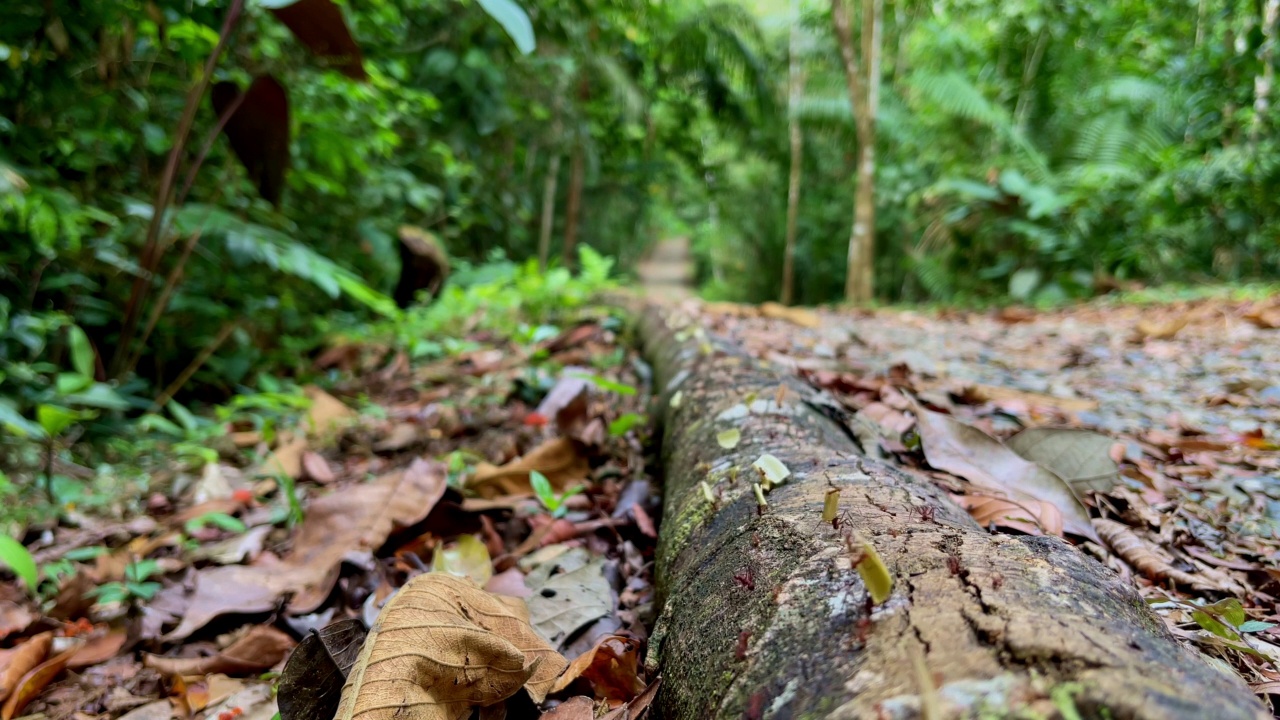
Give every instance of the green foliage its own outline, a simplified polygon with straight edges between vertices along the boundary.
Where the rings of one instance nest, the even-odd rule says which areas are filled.
[[[37,584],[38,572],[35,560],[27,549],[20,543],[7,535],[0,535],[0,561],[25,583],[29,591],[34,591]]]
[[[552,487],[548,479],[541,473],[535,470],[530,472],[530,482],[535,494],[544,508],[556,518],[564,517],[568,510],[565,501],[569,498],[584,491],[586,486],[576,486],[561,494],[557,494]]]
[[[144,559],[129,563],[125,568],[123,582],[108,582],[90,591],[88,595],[101,604],[119,603],[124,604],[131,604],[141,601],[149,601],[158,593],[162,586],[159,582],[148,579],[160,572],[158,561],[151,559]]]

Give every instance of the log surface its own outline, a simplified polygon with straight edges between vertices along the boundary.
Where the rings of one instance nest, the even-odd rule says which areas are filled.
[[[1067,705],[1086,718],[1261,720],[1270,716],[1244,683],[1180,646],[1129,583],[1059,538],[989,534],[928,480],[863,456],[854,440],[814,404],[822,399],[794,376],[739,354],[672,310],[650,307],[640,314],[638,333],[655,373],[663,424],[664,510],[657,558],[658,590],[662,611],[648,658],[665,676],[656,707],[663,720],[817,718],[1059,717]],[[820,521],[825,493],[837,487],[846,524],[874,546],[894,578],[893,596],[873,609],[839,531]],[[759,475],[751,465],[762,453],[771,453],[788,465],[793,477],[768,495],[768,508],[759,513],[751,484]],[[719,447],[717,433],[736,426],[742,439],[733,450]],[[702,482],[709,486],[716,501],[708,501]]]

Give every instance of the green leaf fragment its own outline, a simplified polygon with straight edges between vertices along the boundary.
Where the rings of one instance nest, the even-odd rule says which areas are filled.
[[[16,576],[23,580],[29,590],[33,591],[36,587],[38,578],[38,570],[34,559],[28,550],[16,540],[6,535],[0,537],[0,562],[12,570]]]
[[[762,476],[762,486],[765,491],[782,484],[790,477],[791,473],[788,467],[773,455],[767,453],[760,456],[753,464]]]
[[[717,442],[722,449],[733,449],[738,445],[741,439],[741,434],[740,430],[733,428],[718,433],[717,438]]]

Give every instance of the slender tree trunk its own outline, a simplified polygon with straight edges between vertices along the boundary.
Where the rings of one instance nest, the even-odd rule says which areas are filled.
[[[584,153],[580,143],[574,150],[572,154],[565,222],[565,229],[562,260],[566,267],[572,267],[575,257],[575,249],[580,222],[581,204],[584,176]]]
[[[1035,45],[1025,64],[1018,98],[1014,113],[1015,127],[1020,131],[1024,131],[1030,114],[1035,80],[1050,38],[1047,28],[1043,28],[1040,32]]]
[[[863,0],[862,64],[866,72],[865,79],[861,77],[854,50],[850,20],[843,0],[832,0],[833,21],[844,64],[846,80],[855,118],[858,145],[857,182],[847,264],[845,296],[848,302],[867,302],[873,297],[875,205],[874,190],[875,160],[875,115],[878,109],[883,16],[883,0]]]
[[[798,113],[798,102],[803,90],[805,79],[804,73],[800,70],[795,51],[795,26],[793,25],[792,49],[789,72],[790,95],[789,106],[789,128],[790,162],[782,284],[780,296],[780,302],[788,306],[795,301],[794,282],[794,262],[797,237],[798,215],[801,186],[803,159],[803,136]]]
[[[1260,135],[1269,111],[1270,97],[1275,80],[1274,60],[1276,39],[1276,28],[1277,20],[1280,15],[1280,0],[1264,0],[1261,29],[1263,40],[1260,50],[1262,71],[1254,80],[1254,114],[1250,132],[1251,140],[1256,141]]]
[[[541,214],[541,223],[538,250],[539,269],[545,271],[547,267],[551,236],[554,223],[555,202],[558,178],[561,161],[561,157],[558,153],[551,156],[544,182],[544,189]]]

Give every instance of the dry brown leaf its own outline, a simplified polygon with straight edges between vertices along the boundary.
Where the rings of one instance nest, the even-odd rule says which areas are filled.
[[[656,696],[657,692],[661,685],[662,678],[658,677],[639,695],[624,706],[611,711],[600,718],[600,720],[637,720],[642,717]]]
[[[107,630],[87,638],[87,642],[83,645],[67,663],[67,667],[74,670],[92,666],[106,661],[116,656],[128,639],[128,635],[124,628],[107,629]]]
[[[396,528],[407,527],[423,520],[447,490],[447,467],[442,463],[418,459],[408,469],[387,474],[374,483],[347,487],[312,501],[289,554],[278,563],[267,566],[230,566],[200,570],[195,577],[195,589],[181,624],[165,637],[170,641],[184,638],[222,614],[265,612],[274,608],[284,593],[294,593],[289,609],[294,613],[313,612],[331,592],[343,557],[351,551],[376,551]]]
[[[1136,331],[1141,339],[1168,340],[1174,338],[1182,328],[1187,325],[1189,318],[1184,313],[1165,317],[1156,317],[1148,316],[1140,318],[1136,325]]]
[[[14,633],[21,632],[31,625],[36,617],[34,613],[24,605],[8,600],[1,600],[0,605],[0,641]]]
[[[270,626],[254,626],[242,637],[214,656],[191,658],[169,658],[152,655],[144,655],[144,665],[154,669],[165,675],[201,675],[216,673],[234,675],[258,672],[272,667],[284,659],[295,644],[288,635]]]
[[[997,403],[1013,401],[1023,402],[1029,407],[1055,409],[1073,413],[1095,410],[1099,407],[1096,401],[1080,398],[1067,398],[1020,390],[1000,386],[977,384],[966,384],[963,389],[963,393],[979,402],[993,402]]]
[[[65,670],[68,662],[76,654],[83,642],[79,641],[57,655],[46,660],[25,674],[17,683],[9,695],[0,713],[0,720],[12,720],[58,676]]]
[[[594,702],[592,698],[585,696],[575,696],[566,700],[550,710],[542,713],[539,720],[594,720]]]
[[[1201,589],[1217,589],[1202,579],[1173,567],[1170,563],[1159,555],[1127,526],[1115,521],[1104,519],[1093,519],[1094,526],[1108,547],[1118,556],[1145,576],[1153,580],[1170,579],[1185,585]]]
[[[313,385],[308,385],[303,388],[304,393],[312,402],[305,419],[305,428],[309,437],[322,437],[331,434],[348,420],[357,416],[356,412],[348,407],[343,403],[321,389]]]
[[[556,682],[552,689],[553,693],[563,691],[579,678],[591,684],[595,697],[615,702],[626,702],[635,697],[645,689],[645,684],[639,676],[639,643],[621,636],[609,635],[600,639],[594,647],[574,660]]]
[[[589,381],[580,376],[570,374],[576,371],[579,375],[587,371],[580,368],[566,368],[561,377],[534,411],[545,418],[553,419],[562,434],[571,434],[585,421],[588,410]]]
[[[10,651],[11,653],[0,672],[0,701],[7,699],[17,685],[20,679],[45,660],[52,646],[53,632],[45,632],[36,635],[26,642]]]
[[[1097,534],[1090,522],[1088,511],[1063,480],[1035,463],[1026,460],[991,436],[950,416],[927,410],[918,405],[915,409],[918,430],[926,459],[933,468],[946,471],[964,478],[975,485],[1004,493],[1011,500],[1031,499],[1052,503],[1062,513],[1064,530],[1097,541]]]
[[[1252,305],[1243,315],[1242,317],[1261,329],[1275,329],[1280,328],[1280,303],[1271,302]]]
[[[996,526],[1016,530],[1032,535],[1039,535],[1043,534],[1061,536],[1063,532],[1063,520],[1061,514],[1053,504],[1029,499],[1018,501],[982,494],[971,494],[955,497],[957,503],[966,509],[978,524],[985,528],[992,524]]]
[[[286,435],[282,434],[278,445],[252,474],[257,476],[282,474],[294,479],[301,478],[303,469],[302,458],[308,447],[308,442],[305,437],[291,438]]]
[[[814,311],[807,308],[785,306],[775,302],[765,302],[760,305],[760,314],[767,318],[783,320],[804,328],[817,329],[821,325],[819,317]]]
[[[301,466],[306,478],[321,484],[328,484],[333,482],[336,478],[328,462],[318,453],[307,451],[301,457]]]
[[[469,484],[481,497],[492,498],[504,495],[527,494],[531,492],[529,473],[534,470],[542,473],[557,491],[563,491],[573,483],[585,480],[590,472],[590,467],[581,444],[569,438],[556,438],[540,445],[521,457],[500,467],[484,464],[477,467],[476,472]]]
[[[480,589],[467,580],[439,573],[428,573],[413,578],[386,604],[368,635],[360,655],[345,684],[336,720],[463,720],[475,706],[490,706],[525,688],[534,702],[543,702],[555,679],[569,664],[531,628],[523,601],[516,598],[499,598]]]

